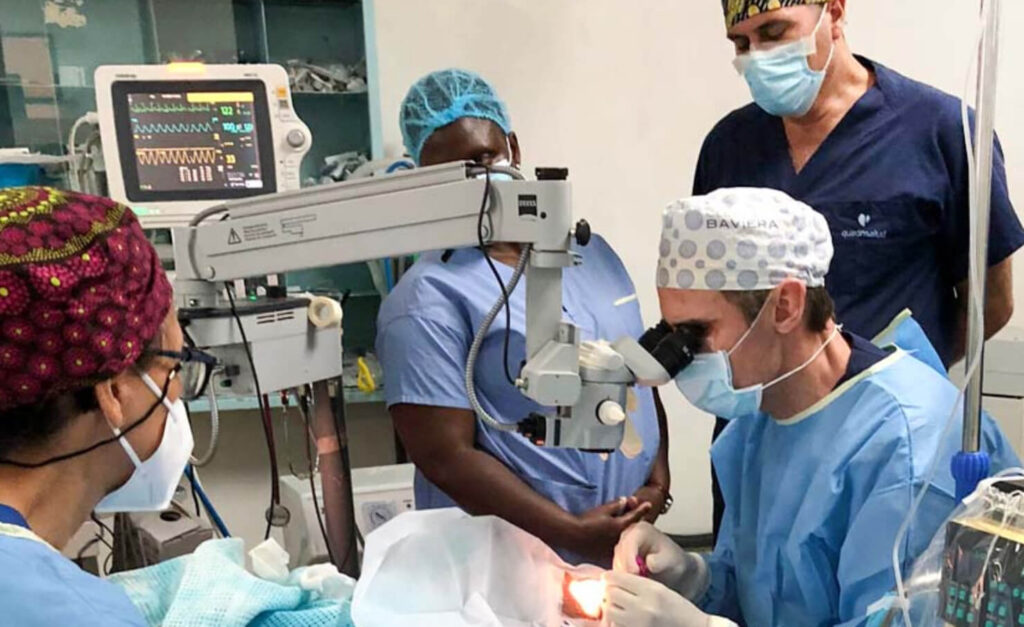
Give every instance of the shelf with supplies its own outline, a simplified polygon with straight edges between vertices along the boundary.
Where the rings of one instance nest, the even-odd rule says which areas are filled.
[[[348,91],[341,91],[337,92],[329,91],[301,91],[293,90],[292,93],[293,97],[302,98],[313,96],[353,97],[360,96],[368,96],[368,90]]]
[[[255,411],[259,409],[259,404],[255,396],[250,397],[218,397],[217,404],[219,412]],[[356,388],[346,386],[344,390],[346,404],[384,403],[385,399],[383,390],[379,389],[371,393],[362,392]],[[207,397],[188,402],[189,411],[193,413],[206,413],[210,411],[210,405]],[[281,409],[282,406],[278,395],[270,395],[270,409]]]
[[[344,394],[346,404],[384,403],[385,399],[382,387],[382,375],[379,363],[373,353],[365,354],[360,351],[355,353],[347,354],[344,359]],[[259,409],[259,404],[255,396],[227,396],[222,394],[217,396],[217,405],[220,412],[243,411],[250,411]],[[208,396],[189,402],[189,410],[193,412],[207,412],[211,409]],[[268,394],[271,409],[279,409],[283,406],[280,401],[280,394]]]

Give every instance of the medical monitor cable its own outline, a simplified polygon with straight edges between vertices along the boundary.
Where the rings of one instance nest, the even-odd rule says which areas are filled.
[[[251,350],[244,327],[238,313],[232,286],[229,282],[224,282],[232,315],[241,336],[242,344],[252,375],[262,422],[264,426],[264,434],[267,441],[269,458],[271,470],[271,501],[267,517],[267,523],[264,536],[264,541],[270,538],[272,514],[275,508],[280,502],[277,462],[273,440],[273,433],[269,430],[267,418],[268,413]]]

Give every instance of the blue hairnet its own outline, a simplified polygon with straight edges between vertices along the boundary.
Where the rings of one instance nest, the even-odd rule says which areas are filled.
[[[418,165],[423,145],[434,131],[464,117],[481,118],[495,122],[506,135],[511,132],[511,123],[505,104],[498,97],[493,87],[477,74],[464,70],[454,68],[434,72],[420,79],[411,87],[402,104],[400,114],[400,124],[406,149]]]

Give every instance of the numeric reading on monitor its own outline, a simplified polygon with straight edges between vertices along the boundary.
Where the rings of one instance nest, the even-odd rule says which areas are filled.
[[[149,191],[211,190],[224,189],[260,189],[264,187],[260,164],[253,96],[252,92],[183,92],[179,93],[128,93],[128,102],[139,189]]]

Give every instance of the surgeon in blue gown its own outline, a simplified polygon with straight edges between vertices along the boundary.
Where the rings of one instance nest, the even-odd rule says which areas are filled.
[[[198,353],[183,353],[183,334],[172,305],[171,287],[158,257],[130,209],[111,200],[45,188],[0,189],[0,216],[16,216],[0,224],[0,624],[21,627],[123,627],[147,624],[122,589],[82,570],[59,552],[94,512],[159,511],[168,507],[192,450],[192,435],[182,401],[181,371]],[[11,228],[48,237],[10,238]]]
[[[731,623],[766,626],[865,624],[869,607],[895,588],[892,557],[898,531],[915,496],[927,486],[927,493],[900,546],[899,560],[904,576],[957,504],[949,463],[961,442],[962,405],[950,380],[925,362],[892,345],[881,348],[836,324],[824,281],[833,252],[827,221],[807,206],[774,189],[725,189],[676,203],[666,212],[657,277],[663,318],[677,329],[697,329],[705,338],[703,350],[675,379],[680,391],[698,408],[730,419],[711,452],[725,500],[725,516],[717,544],[709,556],[686,553],[647,522],[626,531],[615,553],[615,573],[608,575],[608,616],[616,627],[693,627]],[[992,457],[993,472],[1019,465],[1018,458],[996,424],[986,416],[982,419],[982,446]],[[650,578],[640,577],[638,559],[650,571]],[[928,471],[937,462],[937,473],[929,482]],[[947,419],[955,424],[943,438]]]
[[[846,0],[735,0],[725,3],[726,34],[735,46],[736,63],[755,101],[726,115],[707,135],[700,153],[692,193],[705,194],[722,187],[748,186],[776,188],[811,205],[828,220],[836,248],[827,289],[834,300],[839,321],[864,337],[873,338],[904,309],[911,310],[947,369],[965,355],[968,245],[968,171],[959,98],[916,81],[876,61],[854,54],[845,36]],[[1024,244],[1024,231],[1010,200],[1003,151],[997,140],[994,153],[985,324],[985,337],[991,337],[1009,321],[1014,308],[1011,255]]]
[[[503,282],[508,282],[520,250],[516,244],[494,243],[485,252],[475,248],[426,253],[412,267],[381,306],[376,348],[384,371],[384,391],[401,440],[416,467],[415,494],[418,509],[458,506],[476,515],[495,514],[540,537],[568,560],[610,564],[612,551],[622,530],[645,515],[651,521],[667,508],[669,483],[666,428],[651,389],[639,389],[631,416],[643,450],[602,455],[572,450],[539,448],[519,434],[491,430],[475,418],[464,388],[465,361],[476,330],[502,292],[484,254],[489,255]],[[401,122],[408,151],[419,165],[429,165],[459,160],[518,167],[521,153],[505,107],[482,77],[462,70],[444,70],[423,77],[410,90],[401,109]],[[601,236],[594,236],[588,246],[577,248],[584,264],[564,271],[563,316],[581,329],[584,340],[639,337],[644,331],[634,286],[618,256]],[[475,376],[483,408],[500,420],[512,424],[540,409],[507,380],[504,361],[505,317],[500,314],[484,340]],[[525,284],[521,282],[511,297],[508,368],[514,378],[525,355]]]

